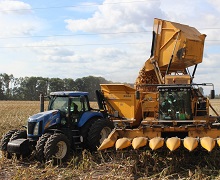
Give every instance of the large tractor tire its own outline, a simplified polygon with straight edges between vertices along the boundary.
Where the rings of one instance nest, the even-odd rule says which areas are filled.
[[[10,141],[23,138],[26,139],[27,139],[27,131],[25,130],[19,130],[17,131],[11,136]]]
[[[54,133],[56,134],[51,135],[48,140],[47,140],[44,148],[44,152],[45,160],[47,161],[52,160],[54,165],[62,162],[66,162],[68,160],[70,153],[70,143],[67,137],[63,134],[59,133]]]
[[[6,157],[7,158],[11,158],[11,156],[7,151],[7,145],[10,140],[12,136],[17,130],[11,130],[7,132],[2,138],[0,144],[0,150],[2,151],[2,155]]]
[[[98,120],[91,126],[91,127],[88,133],[88,149],[91,151],[96,151],[97,149],[101,144],[104,140],[104,139],[108,137],[108,136],[111,132],[114,127],[114,126],[113,122],[108,119],[103,118]]]
[[[88,143],[88,133],[91,127],[98,119],[99,118],[93,118],[89,120],[80,128],[80,134],[81,134],[83,138],[83,142],[82,146],[84,149],[88,149],[89,148]]]
[[[36,145],[35,156],[36,159],[41,162],[45,161],[44,153],[44,149],[46,142],[51,135],[50,133],[46,133],[42,135],[38,140]]]

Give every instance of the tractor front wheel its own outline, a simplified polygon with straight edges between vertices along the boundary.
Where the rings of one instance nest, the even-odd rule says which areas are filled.
[[[10,141],[23,138],[23,139],[27,139],[27,131],[25,130],[19,130],[17,131],[11,136]]]
[[[108,119],[103,118],[98,120],[91,126],[91,127],[88,133],[88,137],[87,138],[88,142],[88,146],[89,150],[94,151],[98,150],[97,149],[101,144],[104,140],[104,139],[108,137],[108,136],[111,132],[114,127],[114,126],[113,122]]]
[[[44,148],[44,154],[46,161],[51,160],[53,161],[53,164],[58,164],[58,163],[67,161],[68,157],[69,159],[70,149],[70,143],[67,137],[63,134],[59,133],[54,133],[56,134],[51,135],[47,141]]]
[[[2,138],[0,144],[0,150],[2,151],[2,155],[6,157],[7,158],[11,158],[11,156],[7,151],[7,145],[10,140],[12,136],[17,130],[11,130],[7,132]]]
[[[45,161],[44,153],[44,149],[46,142],[51,135],[50,133],[46,133],[42,135],[38,140],[36,145],[35,156],[36,159],[41,162]]]

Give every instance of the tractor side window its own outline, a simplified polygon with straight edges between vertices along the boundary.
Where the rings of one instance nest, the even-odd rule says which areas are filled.
[[[81,105],[79,97],[74,97],[72,98],[71,99],[71,104],[70,111],[74,114],[78,114],[81,108]]]
[[[80,102],[80,97],[75,97],[71,98],[71,109],[72,113],[74,111],[79,111],[79,112],[84,110],[85,107],[85,111],[88,111],[88,108],[87,101],[82,102],[81,100]]]
[[[89,110],[87,102],[85,102],[85,111],[88,111]]]

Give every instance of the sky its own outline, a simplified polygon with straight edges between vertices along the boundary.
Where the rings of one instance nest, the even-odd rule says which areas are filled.
[[[197,70],[194,81],[196,83],[214,83],[216,94],[220,94],[220,52],[220,38],[219,34],[220,26],[220,1],[216,0],[183,0],[179,1],[167,0],[94,0],[80,1],[64,0],[60,1],[48,0],[0,0],[0,73],[13,74],[15,78],[37,76],[53,78],[71,78],[75,79],[91,75],[94,76],[101,76],[108,80],[116,82],[121,82],[134,83],[140,70],[150,55],[153,24],[154,17],[189,25],[195,27],[202,33],[207,35],[205,43],[203,63],[199,64]]]

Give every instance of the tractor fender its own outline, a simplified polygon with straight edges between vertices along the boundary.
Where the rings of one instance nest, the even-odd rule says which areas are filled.
[[[98,117],[103,118],[103,114],[99,112],[93,112],[87,111],[89,112],[84,112],[81,117],[78,123],[78,127],[82,127],[88,120],[94,117]]]

